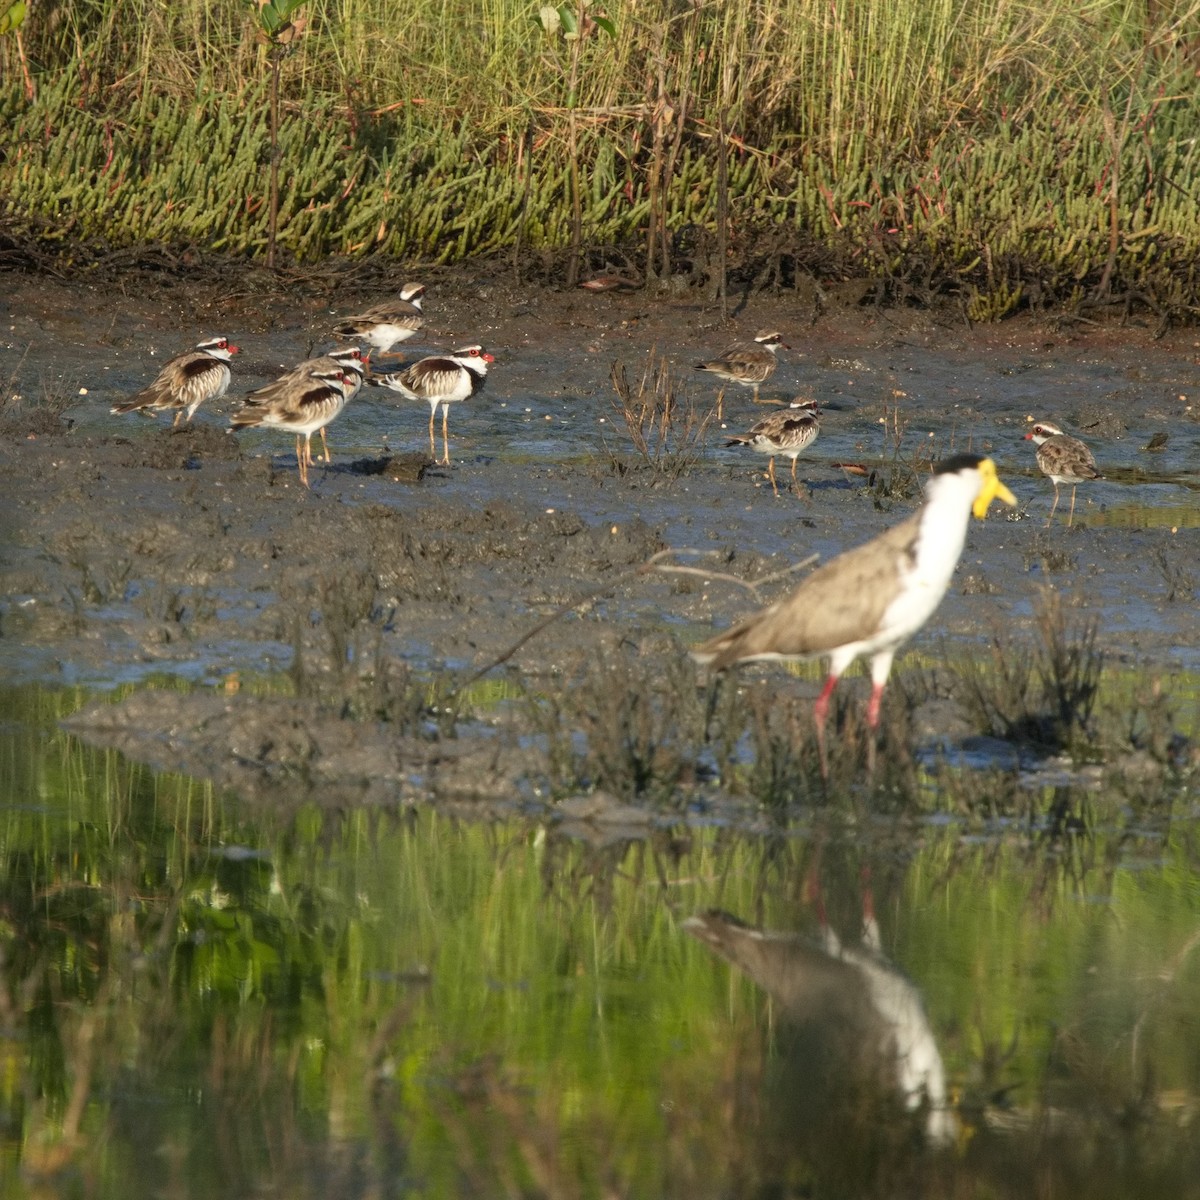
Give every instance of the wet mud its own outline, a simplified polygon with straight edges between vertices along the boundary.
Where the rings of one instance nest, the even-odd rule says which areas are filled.
[[[1195,331],[1176,329],[1157,339],[1151,323],[1099,326],[1031,317],[971,330],[956,313],[873,309],[838,294],[739,297],[730,325],[700,298],[521,286],[503,269],[428,273],[430,326],[414,354],[481,341],[496,358],[484,393],[450,411],[451,466],[429,461],[426,405],[406,409],[366,389],[329,431],[335,461],[313,468],[311,491],[299,486],[290,436],[226,432],[239,398],[311,352],[329,347],[333,317],[396,290],[382,281],[248,286],[236,276],[198,286],[150,275],[89,283],[10,275],[1,304],[0,513],[0,667],[7,678],[109,687],[169,675],[212,686],[192,696],[152,691],[84,713],[80,726],[141,758],[249,790],[336,788],[340,800],[425,795],[528,796],[542,785],[547,747],[514,704],[499,718],[437,730],[436,706],[471,676],[512,681],[543,696],[573,686],[615,655],[634,655],[647,671],[671,671],[691,644],[781,593],[786,578],[753,595],[724,576],[753,580],[866,540],[913,509],[928,461],[956,449],[990,453],[1022,507],[973,526],[951,594],[913,647],[927,658],[1001,637],[1015,648],[1034,637],[1038,594],[1052,588],[1071,612],[1093,621],[1106,659],[1173,679],[1200,667],[1196,606],[1200,517],[1200,412]],[[613,363],[636,375],[665,360],[688,404],[707,414],[717,390],[692,364],[766,325],[782,329],[791,346],[763,395],[817,397],[824,413],[820,440],[799,461],[810,494],[770,493],[762,458],[723,445],[765,412],[732,387],[689,465],[647,464],[614,406]],[[216,332],[240,344],[230,393],[180,429],[107,410],[154,375],[165,358]],[[1022,433],[1035,418],[1051,417],[1091,444],[1105,479],[1079,488],[1074,524],[1044,524],[1054,494]],[[757,668],[744,676],[748,686],[811,696],[812,682]],[[711,577],[637,570],[669,547]],[[290,672],[298,695],[286,701],[255,685]]]

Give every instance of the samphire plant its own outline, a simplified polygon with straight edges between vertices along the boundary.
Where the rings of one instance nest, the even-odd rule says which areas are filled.
[[[568,156],[571,199],[571,240],[566,281],[568,288],[577,284],[582,245],[582,201],[578,131],[579,85],[582,50],[587,40],[599,30],[603,30],[611,39],[616,36],[616,26],[603,9],[593,5],[592,0],[565,1],[557,6],[544,5],[534,18],[552,42],[560,38],[567,48],[565,76],[565,106],[568,111]]]
[[[278,190],[279,158],[279,80],[281,64],[304,29],[305,18],[295,16],[305,0],[246,0],[254,7],[260,37],[269,45],[268,58],[271,69],[270,104],[270,161],[267,269],[274,269],[277,233],[279,200]]]

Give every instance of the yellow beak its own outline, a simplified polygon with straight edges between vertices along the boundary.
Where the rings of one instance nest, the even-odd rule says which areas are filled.
[[[985,518],[992,500],[998,500],[1010,506],[1016,507],[1017,500],[1011,491],[999,480],[993,460],[986,458],[979,464],[978,470],[981,480],[981,486],[973,505],[973,513],[979,519]]]

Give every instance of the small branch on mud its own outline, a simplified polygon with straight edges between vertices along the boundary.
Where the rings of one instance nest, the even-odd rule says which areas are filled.
[[[464,680],[445,697],[446,704],[475,682],[510,659],[527,643],[561,618],[610,593],[626,581],[652,572],[695,575],[707,579],[731,583],[748,589],[758,600],[758,589],[761,585],[781,578],[814,562],[818,556],[814,555],[783,571],[752,583],[730,574],[677,565],[663,565],[663,560],[671,556],[711,556],[719,552],[693,549],[667,548],[654,554],[644,562],[624,572],[576,600],[562,606],[532,628],[500,655],[491,660]]]
[[[762,586],[784,579],[816,563],[820,557],[819,553],[815,553],[802,560],[782,570],[757,580],[750,587],[755,590]]]
[[[756,601],[760,602],[759,589],[763,586],[784,578],[815,563],[820,555],[814,554],[807,558],[780,571],[752,582],[726,573],[707,571],[696,567],[655,565],[653,569],[659,573],[670,574],[684,574],[698,576],[710,581],[714,580],[733,584],[747,589],[752,593]],[[677,553],[714,553],[697,551],[680,551]]]
[[[575,601],[562,606],[531,629],[500,655],[475,672],[459,685],[450,695],[449,700],[494,669],[507,661],[523,646],[559,619],[610,592],[627,580],[657,569],[661,560],[673,554],[695,554],[714,553],[695,550],[677,550],[670,548],[657,552],[642,564],[623,573]]]

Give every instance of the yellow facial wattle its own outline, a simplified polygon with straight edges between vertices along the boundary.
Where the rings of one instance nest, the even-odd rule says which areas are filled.
[[[985,458],[979,465],[978,470],[981,480],[981,486],[973,505],[973,512],[977,519],[985,518],[992,500],[998,500],[1010,506],[1016,506],[1017,500],[1011,491],[999,480],[993,460]]]

